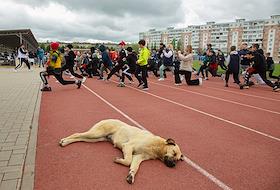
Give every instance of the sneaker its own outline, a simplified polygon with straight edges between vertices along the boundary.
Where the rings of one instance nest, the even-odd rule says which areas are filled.
[[[252,81],[249,81],[249,86],[252,86],[256,84]]]
[[[163,78],[159,78],[158,81],[164,81],[166,79]]]
[[[51,88],[52,87],[48,87],[46,86],[42,88],[41,91],[52,91]]]
[[[150,89],[147,87],[143,87],[142,90],[144,91],[148,91]]]
[[[199,80],[199,85],[201,86],[203,81],[202,78],[197,79]]]
[[[82,82],[83,84],[86,80],[86,77],[83,77]]]
[[[77,87],[78,85],[77,89],[81,89],[80,88],[82,84],[82,81],[79,80],[77,83]]]
[[[140,84],[136,87],[138,88],[142,88],[142,87],[144,83],[138,83]]]
[[[222,74],[221,77],[222,80],[225,80],[225,74]]]
[[[247,85],[240,85],[240,89],[249,89],[249,86]]]
[[[183,84],[181,83],[175,83],[175,86],[181,86]]]
[[[204,80],[209,80],[208,77],[205,77]]]
[[[229,85],[227,84],[225,84],[225,87],[229,87]]]
[[[185,78],[185,76],[183,75],[182,76],[181,74],[180,79],[182,82]]]
[[[117,87],[125,87],[125,84],[121,82],[121,83],[118,84]]]
[[[133,79],[132,81],[129,81],[129,84],[134,84],[134,83]]]
[[[18,72],[15,68],[14,71],[14,72]]]
[[[275,87],[274,85],[273,91],[276,92],[280,91],[280,88],[276,85]]]
[[[71,79],[75,78],[75,77],[71,75],[70,77]]]

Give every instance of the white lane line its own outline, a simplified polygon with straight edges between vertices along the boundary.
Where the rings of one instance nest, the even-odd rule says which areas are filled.
[[[254,95],[244,93],[232,91],[230,90],[220,89],[222,88],[211,87],[203,85],[203,87],[216,90],[227,92],[235,94],[247,96],[261,99],[272,101],[276,101],[280,102],[280,99],[277,99],[266,97]],[[168,79],[165,81],[169,81],[171,82],[173,81]],[[221,83],[215,82],[219,84]],[[208,84],[210,84],[209,82]]]
[[[144,93],[157,98],[173,104],[183,107],[188,109],[202,114],[213,118],[219,120],[233,125],[238,127],[252,132],[263,136],[280,142],[280,139],[271,135],[258,131],[248,127],[242,125],[231,121],[226,119],[221,118],[212,114],[199,110],[174,101],[156,95],[142,90],[137,89],[133,87],[127,86],[127,87],[140,92],[143,93]],[[117,82],[113,81],[111,81],[117,84],[118,84]]]
[[[153,82],[149,82],[157,85],[166,87],[178,90],[187,92],[202,96],[218,100],[234,104],[242,106],[251,108],[267,112],[280,115],[280,112],[270,110],[254,106],[245,104],[242,103],[229,100],[216,97],[210,95],[204,94],[197,92],[184,89],[172,87],[172,86],[161,84]]]
[[[224,190],[230,190],[233,188],[231,188],[211,174],[202,168],[197,164],[193,161],[184,155],[184,161],[195,169],[200,173],[206,177],[211,181]],[[85,85],[83,83],[83,87],[100,99],[109,106],[122,115],[134,124],[139,128],[140,128],[147,131],[149,131],[141,125],[136,121],[120,110],[102,97],[98,94]]]
[[[245,96],[249,96],[250,97],[262,99],[272,101],[276,101],[280,102],[280,99],[276,99],[272,98],[264,97],[250,94],[242,93],[237,92],[229,90],[219,89],[221,88],[209,87],[207,86],[206,88],[217,90],[231,93]]]
[[[184,161],[200,172],[202,174],[212,181],[222,189],[226,190],[230,190],[233,189],[229,187],[225,184],[209,173],[202,168],[198,165],[195,163],[190,159],[185,156],[184,157]]]
[[[137,127],[142,128],[143,128],[141,125],[127,115],[123,112],[117,108],[113,105],[98,94],[89,88],[85,85],[83,83],[83,85],[86,89],[92,93],[100,99],[105,103],[115,110],[129,120],[137,126]]]

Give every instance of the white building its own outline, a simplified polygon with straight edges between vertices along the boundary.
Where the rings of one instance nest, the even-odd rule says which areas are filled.
[[[238,19],[234,22],[227,23],[223,23],[207,22],[205,25],[189,26],[185,28],[178,28],[178,29],[171,27],[163,30],[159,30],[153,29],[147,32],[143,32],[139,34],[139,38],[146,40],[149,48],[158,47],[161,42],[165,44],[171,43],[175,40],[175,48],[177,48],[179,42],[182,48],[189,44],[192,45],[194,50],[205,49],[207,44],[211,42],[213,49],[220,49],[224,52],[228,52],[231,46],[235,45],[238,49],[242,42],[247,42],[250,46],[254,43],[258,43],[262,49],[266,52],[270,52],[273,57],[278,62],[280,58],[280,15],[275,15],[268,19],[246,21],[245,19]]]

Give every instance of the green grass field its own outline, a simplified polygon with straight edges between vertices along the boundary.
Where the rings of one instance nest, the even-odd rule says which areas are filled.
[[[280,76],[280,64],[275,64],[275,68],[273,74],[275,76]],[[199,61],[197,60],[196,59],[193,63],[193,67],[197,70],[199,69],[200,65]],[[226,72],[220,68],[220,65],[218,68],[218,74],[222,74]]]

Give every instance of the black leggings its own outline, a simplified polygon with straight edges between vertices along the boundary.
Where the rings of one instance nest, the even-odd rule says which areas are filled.
[[[235,73],[229,70],[227,70],[226,73],[225,79],[226,83],[228,83],[230,74],[233,74],[233,78],[235,83],[239,84],[240,82],[239,77],[239,73],[237,73],[239,72]]]
[[[249,80],[253,73],[254,74],[259,74],[262,79],[268,86],[273,87],[276,85],[274,84],[269,80],[267,79],[266,75],[266,71],[262,71],[262,70],[259,71],[255,69],[248,69],[245,75],[244,79],[245,79],[244,83],[247,85],[249,85]]]
[[[185,76],[185,78],[187,85],[199,85],[199,81],[198,79],[192,80],[191,79],[192,72],[191,71],[179,70],[175,70],[175,82],[176,84],[180,84],[181,82],[180,76],[179,76],[180,74]]]
[[[227,70],[227,68],[224,62],[219,62],[219,66],[222,68],[220,69]]]
[[[128,67],[130,66],[125,65],[123,69],[122,70],[121,82],[124,82],[126,76],[130,81],[133,81],[132,76],[132,70]]]
[[[27,59],[23,58],[19,58],[19,62],[20,61],[19,65],[16,66],[15,69],[16,70],[20,68],[22,66],[23,62],[27,65],[27,66],[30,71],[30,64]]]
[[[60,70],[53,70],[51,71],[44,71],[40,72],[40,76],[42,81],[43,81],[44,85],[48,85],[48,82],[46,77],[52,75],[63,85],[75,84],[77,82],[73,81],[65,81],[62,76],[62,71]]]
[[[81,79],[84,77],[74,72],[73,68],[74,66],[67,64],[65,64],[62,68],[62,72],[68,69],[73,76]]]
[[[205,77],[204,73],[205,69],[206,71],[207,65],[201,65],[201,68],[200,66],[198,73],[197,72],[198,77],[200,73],[201,72],[203,79]],[[208,78],[208,73],[206,73],[206,74]]]
[[[147,65],[142,66],[138,65],[137,65],[135,73],[135,75],[139,83],[140,85],[140,83],[144,83],[144,88],[148,88],[147,77]],[[142,75],[141,78],[139,75],[141,71]]]
[[[107,80],[109,80],[115,73],[116,76],[121,77],[118,72],[120,71],[121,68],[122,70],[123,64],[117,63],[118,64],[114,67],[112,69],[109,74],[108,73]]]
[[[209,71],[213,78],[214,77],[221,77],[221,75],[217,74],[217,69],[214,69],[209,66],[206,68],[206,77],[208,77],[208,73]]]

